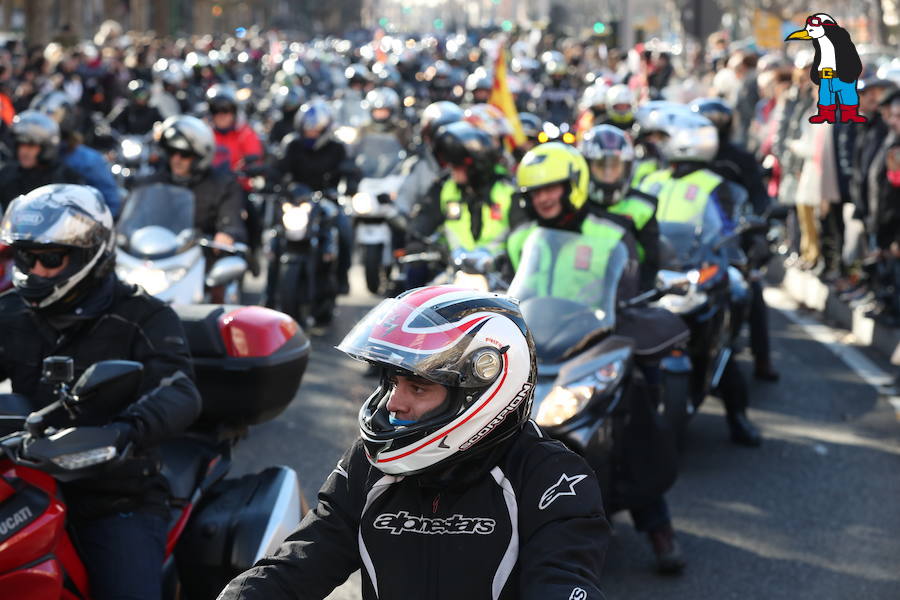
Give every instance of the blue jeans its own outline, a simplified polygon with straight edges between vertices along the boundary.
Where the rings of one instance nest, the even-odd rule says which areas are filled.
[[[644,532],[648,533],[667,525],[671,525],[671,519],[667,503],[664,496],[660,495],[656,500],[643,507],[629,510],[636,530],[640,532]]]
[[[857,80],[846,83],[835,77],[831,79],[820,79],[819,86],[819,105],[828,106],[839,104],[846,106],[854,106],[859,104],[859,100],[857,92]]]
[[[82,559],[87,570],[92,598],[96,600],[160,600],[162,593],[162,575],[168,526],[166,520],[160,516],[147,513],[123,513],[92,520],[76,520],[73,524]]]

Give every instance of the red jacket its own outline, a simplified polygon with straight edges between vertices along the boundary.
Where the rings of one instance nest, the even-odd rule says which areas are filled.
[[[213,163],[214,168],[227,164],[232,171],[240,171],[245,165],[245,158],[250,157],[262,158],[264,152],[263,147],[258,137],[251,127],[245,124],[239,124],[229,132],[223,133],[215,130],[216,152]],[[249,190],[249,184],[246,178],[238,178],[244,190]]]

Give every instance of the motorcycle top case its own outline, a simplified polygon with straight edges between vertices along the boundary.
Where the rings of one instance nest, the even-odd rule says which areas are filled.
[[[306,368],[311,346],[308,338],[294,320],[280,312],[257,306],[183,305],[173,307],[181,319],[192,355],[197,384],[203,400],[203,408],[198,424],[221,424],[240,427],[262,423],[278,416],[294,398]]]

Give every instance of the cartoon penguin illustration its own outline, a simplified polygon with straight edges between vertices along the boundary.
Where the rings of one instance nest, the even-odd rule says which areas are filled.
[[[844,122],[865,123],[866,118],[858,114],[857,81],[862,72],[862,62],[848,31],[838,25],[833,17],[824,13],[818,13],[807,18],[805,28],[792,33],[784,40],[812,40],[815,51],[814,60],[810,68],[810,78],[819,88],[818,114],[809,118],[810,124]]]

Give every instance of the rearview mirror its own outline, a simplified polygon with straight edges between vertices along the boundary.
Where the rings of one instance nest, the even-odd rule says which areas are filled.
[[[139,362],[123,360],[108,360],[96,363],[87,369],[73,386],[71,392],[72,396],[77,399],[77,404],[92,413],[108,413],[112,411],[116,412],[134,400],[138,392],[142,377],[143,366]]]
[[[216,287],[221,286],[241,278],[248,268],[246,262],[243,258],[235,256],[227,256],[216,261],[206,278],[206,287]]]
[[[685,294],[690,286],[690,281],[686,273],[667,270],[661,270],[657,272],[656,283],[656,288],[667,293]]]

